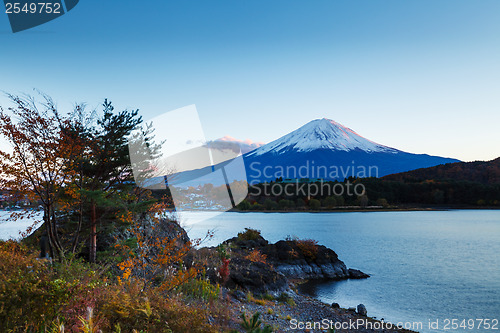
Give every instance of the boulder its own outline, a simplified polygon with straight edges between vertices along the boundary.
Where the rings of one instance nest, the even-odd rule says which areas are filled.
[[[360,304],[357,307],[357,313],[362,316],[367,316],[367,310],[365,306],[366,305]]]
[[[239,290],[235,290],[232,294],[234,298],[242,302],[244,302],[246,299],[246,295],[243,291]]]
[[[276,293],[282,292],[288,288],[288,282],[285,276],[274,270],[273,267],[268,264],[257,262],[253,262],[244,258],[232,258],[229,267],[229,277],[226,286],[230,288],[238,288],[250,291],[255,294]]]

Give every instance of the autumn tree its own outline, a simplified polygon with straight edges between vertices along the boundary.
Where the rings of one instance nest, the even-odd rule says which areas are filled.
[[[11,151],[4,150],[0,151],[0,186],[4,189],[11,191],[14,195],[27,198],[32,201],[38,202],[42,205],[44,214],[43,219],[49,242],[53,255],[60,259],[64,259],[65,252],[58,233],[57,210],[65,204],[61,199],[71,178],[71,174],[67,167],[78,153],[78,149],[69,138],[65,129],[68,125],[68,118],[60,115],[53,100],[42,94],[43,101],[39,103],[32,97],[21,97],[8,94],[9,99],[13,102],[13,106],[5,110],[0,107],[0,132],[7,140],[11,147]],[[20,217],[15,212],[12,217]]]

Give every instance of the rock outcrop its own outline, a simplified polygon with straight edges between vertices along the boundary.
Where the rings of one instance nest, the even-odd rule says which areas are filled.
[[[332,279],[337,280],[353,278],[368,278],[370,276],[358,270],[348,269],[344,263],[338,257],[334,251],[322,245],[316,245],[312,240],[289,240],[285,241],[281,240],[274,244],[269,244],[261,249],[262,253],[266,255],[270,263],[274,266],[276,270],[282,273],[289,278],[298,279]]]
[[[230,288],[238,287],[240,289],[245,289],[250,291],[255,294],[276,294],[285,291],[288,287],[288,281],[284,275],[273,269],[273,267],[266,263],[254,262],[244,258],[232,258],[230,264],[230,272],[228,281],[226,282],[226,286]]]
[[[242,233],[237,237],[226,240],[223,244],[230,247],[233,254],[230,266],[229,286],[239,286],[255,292],[264,292],[284,290],[287,286],[287,279],[326,279],[335,280],[368,278],[369,275],[355,269],[349,269],[338,257],[334,251],[311,240],[300,240],[296,239],[284,240],[271,244],[256,231],[252,233]],[[265,263],[251,261],[246,255],[256,250],[265,258]]]

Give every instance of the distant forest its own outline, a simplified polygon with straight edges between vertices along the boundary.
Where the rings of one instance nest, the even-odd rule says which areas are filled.
[[[332,209],[351,206],[359,206],[363,207],[374,206],[390,207],[425,206],[471,207],[500,207],[500,158],[487,162],[463,162],[453,163],[386,176],[382,178],[349,178],[341,182],[314,183],[318,186],[327,186],[341,188],[351,184],[351,188],[358,184],[362,184],[367,191],[363,194],[355,193],[338,195],[325,191],[309,195],[302,193],[299,188],[301,184],[292,184],[284,182],[280,179],[269,183],[250,186],[249,194],[245,200],[237,206],[241,210],[311,210]]]

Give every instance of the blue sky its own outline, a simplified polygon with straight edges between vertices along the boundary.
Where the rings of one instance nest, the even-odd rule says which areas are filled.
[[[500,1],[425,0],[313,1],[208,0],[198,1],[113,1],[81,0],[77,7],[62,17],[34,29],[12,34],[5,14],[0,13],[0,90],[15,93],[29,92],[37,88],[51,95],[64,110],[76,102],[86,102],[91,107],[97,107],[105,97],[111,99],[118,108],[139,108],[146,119],[189,104],[196,104],[208,140],[228,135],[240,139],[269,142],[316,118],[327,117],[351,128],[371,140],[406,151],[458,158],[462,160],[488,160],[500,156],[500,36]],[[5,98],[0,98],[0,105],[6,105]]]

